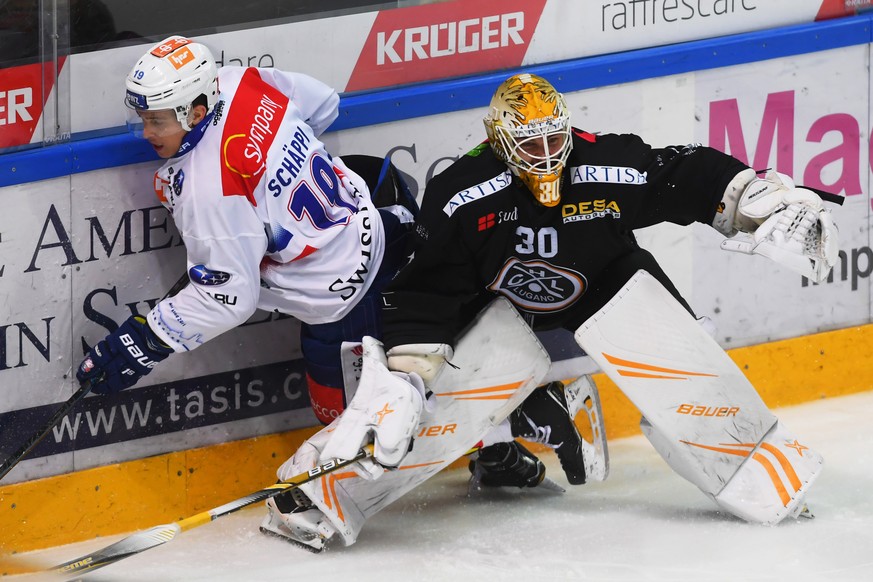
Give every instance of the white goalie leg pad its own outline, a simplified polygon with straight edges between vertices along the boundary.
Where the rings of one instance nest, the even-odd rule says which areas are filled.
[[[278,509],[273,498],[267,501],[268,515],[261,527],[278,535],[284,535],[319,551],[336,532],[340,533],[345,544],[354,543],[354,536],[366,520],[362,513],[354,504],[346,500],[341,510],[330,494],[331,484],[339,479],[346,479],[358,475],[354,470],[331,473],[317,480],[302,484],[298,488],[310,501],[314,505],[314,509],[300,513],[282,514]],[[324,428],[302,444],[300,448],[277,469],[277,477],[282,481],[308,471],[317,465],[322,450],[329,439],[333,425]]]
[[[645,417],[644,432],[670,467],[715,500],[746,461],[746,457],[723,451],[724,443],[761,443],[777,423],[777,419],[767,408],[754,388],[724,351],[656,279],[644,271],[639,271],[603,309],[584,323],[575,333],[576,340],[628,397]],[[758,522],[771,523],[783,513],[757,497],[745,497],[730,503],[719,501],[721,506],[737,515],[755,515]],[[800,482],[810,484],[821,467],[820,463],[794,467]],[[790,506],[806,489],[790,492]]]
[[[343,378],[343,384],[345,396],[345,402],[351,402],[357,390],[360,379],[363,366],[363,347],[361,342],[342,342],[340,351],[340,355]]]
[[[583,375],[564,387],[564,392],[571,418],[575,418],[579,412],[583,412],[586,416],[592,437],[590,443],[583,435],[582,444],[582,449],[587,481],[603,481],[607,478],[609,470],[609,459],[604,422],[597,387],[589,375]]]
[[[457,341],[451,366],[444,366],[429,386],[436,406],[422,411],[413,447],[396,470],[385,471],[378,479],[365,480],[352,471],[326,475],[306,491],[312,501],[326,514],[346,545],[354,543],[365,520],[425,481],[476,446],[485,434],[505,419],[538,385],[550,366],[548,353],[508,300],[500,298],[491,303]]]
[[[820,455],[803,444],[789,432],[780,421],[760,443],[728,443],[720,447],[717,451],[746,458],[744,463],[730,481],[714,499],[720,507],[750,522],[773,525],[787,517],[796,517],[803,509],[803,501],[807,492],[821,472],[823,460]]]

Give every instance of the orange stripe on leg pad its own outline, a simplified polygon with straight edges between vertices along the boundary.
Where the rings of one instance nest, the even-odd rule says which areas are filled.
[[[527,381],[523,382],[519,382],[483,388],[470,390],[436,393],[437,396],[445,396],[468,395],[480,394],[492,392],[507,391],[514,391]]]
[[[765,457],[759,453],[754,453],[751,458],[762,465],[770,478],[777,493],[784,506],[788,505],[791,499],[784,486],[780,477],[770,461]],[[725,448],[733,445],[724,445],[721,447],[717,447],[680,440],[684,444],[717,452],[739,456],[748,457],[750,452],[748,451]],[[754,448],[754,445],[746,443],[737,443],[735,446],[741,447]]]
[[[634,361],[622,359],[605,353],[601,353],[608,361],[614,365],[619,366],[619,365],[644,370],[676,374],[682,374],[694,376],[717,377],[715,374],[708,374],[675,369],[661,367]]]

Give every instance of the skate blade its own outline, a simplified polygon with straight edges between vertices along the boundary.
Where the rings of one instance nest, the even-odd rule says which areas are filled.
[[[538,489],[545,489],[543,490],[559,493],[565,493],[566,489],[556,482],[548,477],[544,477],[543,481],[535,488]]]
[[[576,418],[578,412],[585,412],[592,435],[593,442],[589,442],[583,438],[583,456],[585,464],[587,482],[596,481],[605,481],[609,472],[609,459],[605,428],[597,387],[588,375],[579,377],[564,388],[564,394],[568,404],[571,418]]]
[[[799,513],[795,516],[798,518],[810,519],[814,519],[816,517],[810,510],[805,503]]]
[[[276,532],[268,529],[262,526],[259,528],[260,532],[268,536],[280,539],[292,545],[303,549],[315,554],[319,554],[323,551],[324,547],[318,548],[313,547]]]
[[[556,482],[548,477],[544,477],[542,481],[535,487],[524,487],[520,489],[528,490],[532,489],[552,493],[556,493],[561,494],[566,493],[566,489]],[[505,487],[496,487],[484,485],[474,475],[469,481],[467,495],[471,497],[481,496],[487,490],[501,489]],[[517,487],[508,487],[511,489],[517,489]]]

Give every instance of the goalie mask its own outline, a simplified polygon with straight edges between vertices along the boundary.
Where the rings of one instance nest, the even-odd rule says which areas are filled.
[[[189,122],[194,100],[205,94],[207,113],[212,110],[218,100],[217,66],[211,52],[206,46],[180,36],[172,36],[150,48],[135,65],[126,78],[126,95],[125,102],[130,111],[128,125],[138,125],[140,121],[138,113],[149,111],[171,110],[184,131],[191,131],[192,127]]]
[[[557,205],[561,197],[561,177],[568,157],[572,148],[569,115],[563,96],[546,80],[533,74],[519,74],[509,78],[497,89],[491,101],[489,113],[485,116],[484,121],[490,144],[496,155],[508,165],[513,173],[520,178],[541,204],[550,207]]]

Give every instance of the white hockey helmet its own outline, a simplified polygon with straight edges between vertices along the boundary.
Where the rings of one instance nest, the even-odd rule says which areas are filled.
[[[563,96],[546,80],[536,75],[524,73],[512,76],[499,86],[492,98],[489,111],[483,120],[490,144],[498,158],[504,161],[529,189],[540,203],[549,207],[557,205],[561,196],[561,177],[572,147],[569,113]]]
[[[173,110],[184,131],[190,131],[189,118],[193,101],[201,95],[205,95],[207,112],[213,109],[218,100],[218,73],[215,60],[211,52],[206,46],[181,36],[172,36],[150,48],[139,60],[126,77],[126,106],[135,111],[158,110]]]

